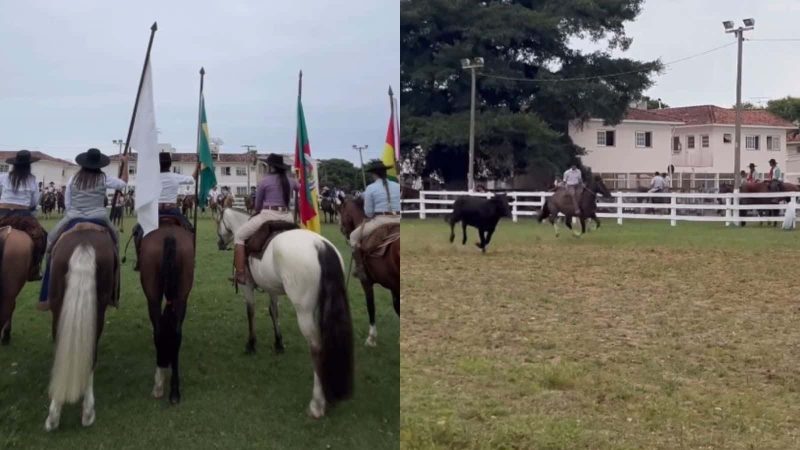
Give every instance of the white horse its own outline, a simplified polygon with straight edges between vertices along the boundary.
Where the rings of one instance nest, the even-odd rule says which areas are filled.
[[[319,418],[325,415],[326,405],[351,397],[353,385],[353,331],[347,295],[343,259],[333,244],[319,234],[306,230],[298,229],[283,232],[271,240],[261,259],[250,257],[248,263],[255,284],[268,293],[271,301],[270,312],[274,326],[276,351],[281,352],[283,347],[278,318],[278,295],[287,294],[295,309],[300,330],[310,346],[314,372],[314,384],[308,412],[311,417]],[[250,217],[247,213],[228,208],[223,210],[218,224],[219,248],[224,249],[230,245],[235,233]],[[255,351],[255,340],[253,323],[254,311],[254,286],[250,280],[243,288],[246,302],[250,329],[247,351]]]

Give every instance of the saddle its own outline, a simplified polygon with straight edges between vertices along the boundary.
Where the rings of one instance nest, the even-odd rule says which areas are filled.
[[[10,214],[0,218],[0,227],[9,227],[25,233],[29,235],[34,244],[34,256],[40,260],[46,249],[47,237],[46,232],[36,218],[30,215],[18,215]]]
[[[262,258],[264,252],[273,238],[283,232],[300,228],[297,224],[290,222],[277,220],[266,222],[249,238],[245,242],[245,253],[247,258],[254,257],[258,259]]]
[[[364,255],[368,257],[381,257],[386,253],[386,249],[394,242],[400,239],[400,223],[387,223],[375,229],[369,236],[362,240],[360,246]]]

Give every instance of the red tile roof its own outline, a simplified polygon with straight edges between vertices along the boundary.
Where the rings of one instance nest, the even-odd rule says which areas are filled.
[[[247,163],[249,154],[245,153],[218,153],[218,157],[217,162],[228,163]],[[173,162],[197,162],[197,155],[194,153],[182,153],[176,152],[171,154]],[[137,153],[133,151],[129,157],[129,161],[136,161],[137,157]],[[259,152],[258,157],[261,160],[265,160],[269,154]],[[119,154],[110,156],[111,161],[117,161],[119,158]]]
[[[73,162],[53,157],[39,151],[31,151],[31,155],[36,158],[39,158],[40,161],[46,161],[73,166],[77,165]],[[0,151],[0,161],[4,162],[5,160],[14,157],[18,151]]]
[[[654,121],[661,122],[680,122],[680,120],[661,113],[662,110],[647,110],[632,108],[627,111],[624,121],[625,120]]]
[[[696,125],[719,124],[731,125],[735,124],[735,109],[725,108],[712,105],[666,108],[657,110],[658,114],[668,116],[683,122],[688,125]],[[742,124],[753,126],[766,126],[795,128],[795,125],[788,121],[763,109],[758,109],[754,110],[742,110]]]

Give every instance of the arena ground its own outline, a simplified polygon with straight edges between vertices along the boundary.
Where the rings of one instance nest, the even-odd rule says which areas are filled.
[[[722,225],[627,221],[622,227],[607,219],[601,229],[577,239],[565,233],[557,240],[551,227],[528,220],[501,222],[486,255],[475,249],[476,231],[470,228],[468,245],[448,244],[448,226],[439,219],[403,220],[402,275],[403,313],[401,348],[401,448],[605,449],[662,448],[800,448],[800,283],[796,282],[800,263],[800,234],[762,227],[726,228]]]
[[[212,220],[200,220],[198,266],[185,325],[181,361],[183,402],[175,408],[151,397],[155,359],[152,332],[138,278],[131,268],[134,257],[132,244],[122,281],[123,291],[119,310],[110,309],[99,349],[99,362],[95,377],[97,423],[85,430],[79,425],[80,406],[64,407],[60,429],[48,435],[43,428],[48,406],[47,388],[52,360],[49,313],[35,312],[34,303],[40,284],[29,283],[18,302],[11,345],[0,349],[0,448],[183,449],[307,448],[372,449],[397,447],[399,422],[399,321],[392,307],[390,293],[376,288],[378,348],[367,348],[363,345],[368,329],[367,315],[360,283],[350,283],[350,302],[354,322],[356,369],[355,398],[329,410],[327,417],[317,422],[304,413],[311,395],[312,375],[308,346],[298,330],[295,314],[287,298],[280,300],[281,323],[287,350],[282,356],[272,352],[272,331],[266,294],[258,294],[257,330],[259,339],[257,355],[244,354],[247,330],[244,302],[227,281],[233,252],[218,252]],[[344,253],[345,243],[337,226],[325,226],[323,231]],[[125,218],[126,232],[134,224],[133,219]]]

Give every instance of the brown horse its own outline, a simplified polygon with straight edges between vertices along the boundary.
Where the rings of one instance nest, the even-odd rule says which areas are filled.
[[[364,270],[367,277],[361,281],[366,299],[370,325],[369,334],[365,345],[376,346],[377,330],[375,323],[374,284],[376,283],[391,291],[393,299],[394,308],[398,316],[400,315],[400,241],[399,238],[388,245],[385,253],[380,257],[365,255],[364,260]],[[341,231],[348,240],[353,230],[365,220],[362,198],[355,199],[348,197],[344,201],[341,207],[340,220]]]
[[[195,201],[195,196],[192,194],[188,195],[185,195],[180,202],[182,214],[186,217],[190,217],[190,212],[193,210]]]
[[[94,423],[95,415],[93,388],[93,372],[97,357],[97,345],[103,330],[105,311],[108,305],[115,303],[119,286],[115,274],[118,264],[113,240],[108,231],[95,225],[80,224],[60,237],[53,248],[51,254],[49,297],[53,319],[52,332],[55,343],[54,359],[49,392],[51,402],[45,428],[48,432],[58,428],[63,403],[74,403],[83,398],[82,413],[82,426],[89,426]]]
[[[192,289],[194,272],[194,258],[195,252],[192,233],[180,226],[172,224],[162,223],[159,228],[146,235],[142,240],[140,254],[140,278],[143,290],[147,298],[149,315],[153,329],[153,336],[156,349],[156,366],[154,387],[152,392],[153,398],[162,398],[164,391],[164,385],[167,369],[171,367],[172,371],[169,400],[174,405],[180,402],[179,354],[182,340],[182,326],[186,313],[188,297]],[[162,312],[162,300],[165,304]]]
[[[751,182],[743,183],[740,190],[741,193],[766,193],[771,192],[769,180],[760,182]],[[776,205],[785,199],[778,198],[739,198],[739,205]],[[780,192],[795,192],[800,191],[800,186],[790,183],[783,183],[776,185]],[[779,210],[773,209],[752,210],[758,215],[763,216],[779,216]],[[729,184],[720,185],[719,193],[733,193],[733,186]],[[777,222],[771,222],[772,226],[777,226]],[[740,225],[745,226],[746,222],[741,222]],[[747,210],[740,210],[745,214]]]
[[[550,223],[553,225],[557,238],[559,235],[557,223],[559,213],[565,214],[565,222],[568,228],[572,228],[571,220],[575,213],[572,201],[565,189],[560,188],[551,196],[546,199],[542,208],[538,215],[538,222],[541,223],[545,218],[549,218]],[[586,233],[586,219],[592,219],[599,229],[600,222],[596,214],[597,205],[596,198],[597,194],[601,194],[605,197],[611,197],[611,194],[600,177],[595,175],[590,184],[584,187],[579,201],[581,233]]]
[[[6,226],[0,229],[0,344],[8,346],[11,336],[12,318],[16,303],[16,298],[28,278],[29,268],[33,259],[33,251],[34,245],[33,241],[27,233]]]

